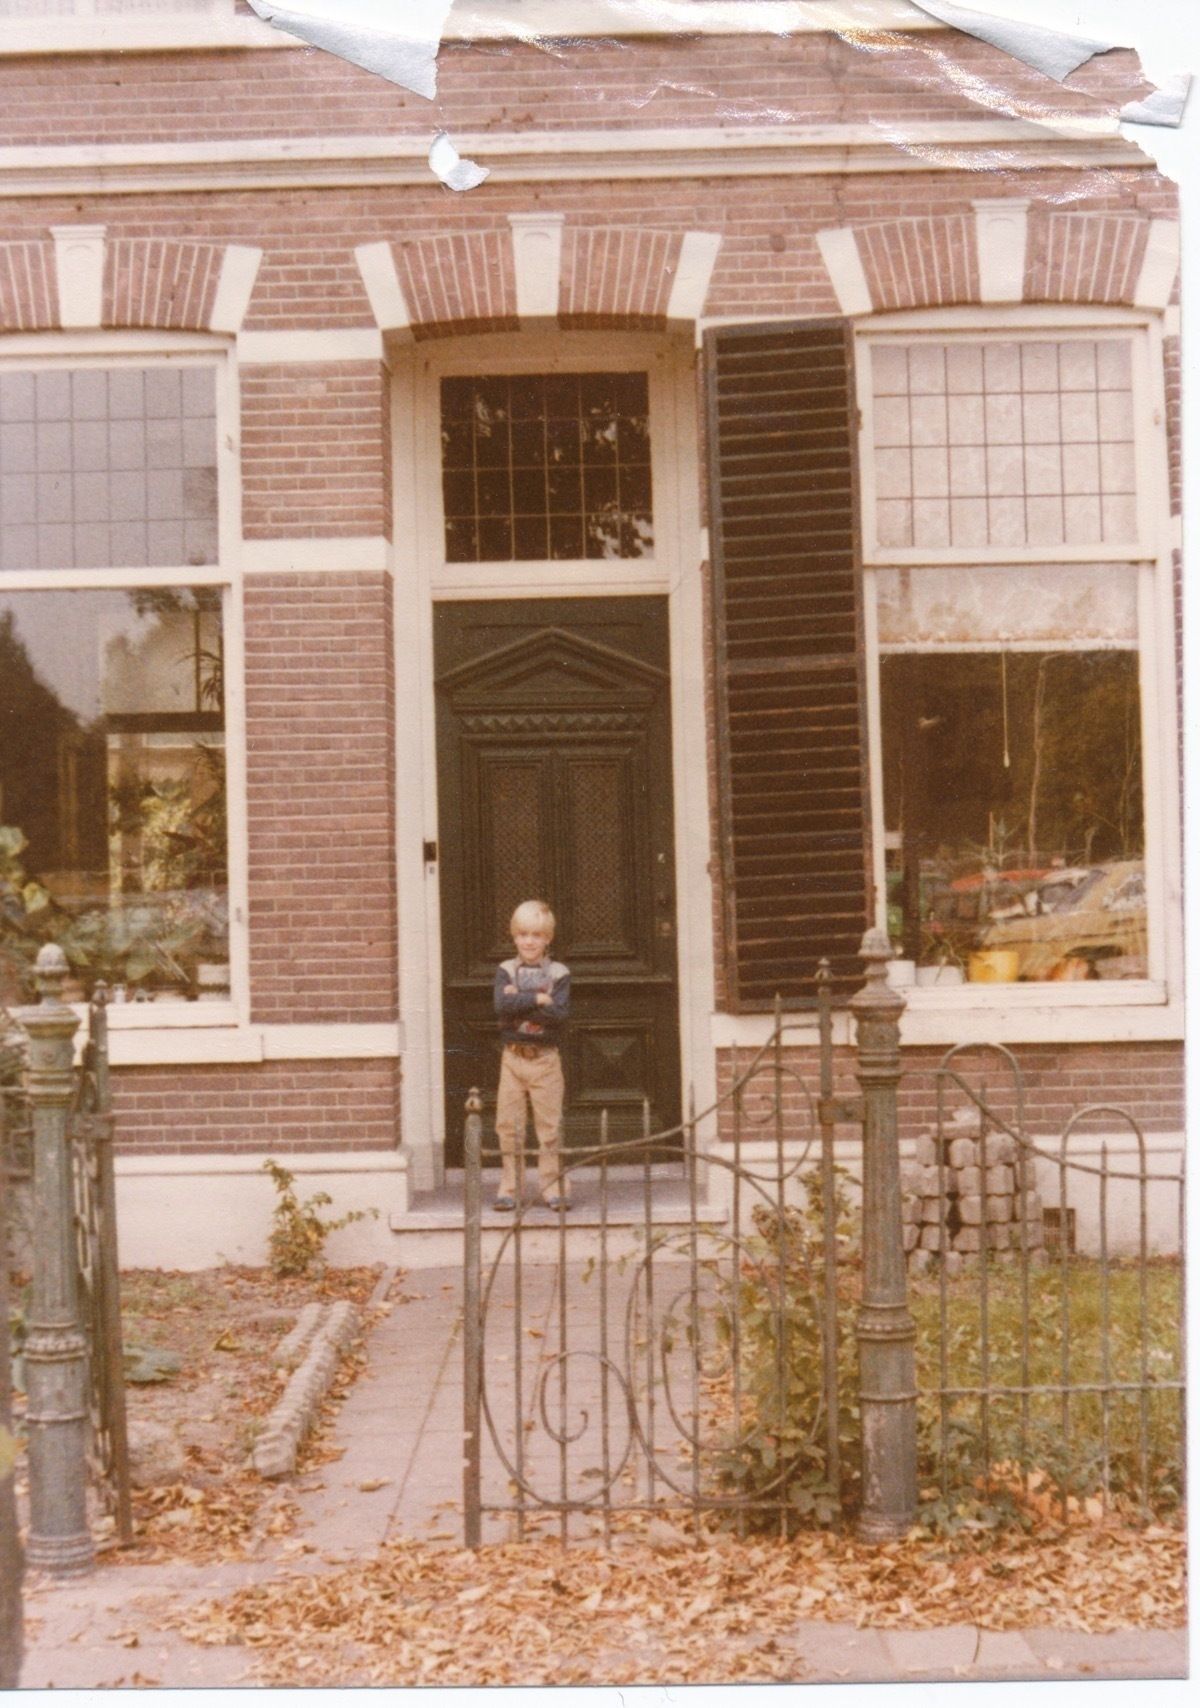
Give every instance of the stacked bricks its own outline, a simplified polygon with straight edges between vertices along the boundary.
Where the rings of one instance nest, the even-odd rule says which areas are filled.
[[[1018,1143],[1009,1133],[989,1131],[976,1109],[957,1109],[943,1124],[940,1140],[936,1128],[918,1137],[913,1160],[901,1164],[903,1240],[911,1271],[928,1269],[936,1253],[944,1253],[948,1270],[960,1269],[966,1258],[983,1252],[1016,1253],[1024,1247],[1031,1253],[1044,1249],[1042,1202],[1033,1185],[1033,1164],[1025,1158],[1026,1190],[1022,1201]]]

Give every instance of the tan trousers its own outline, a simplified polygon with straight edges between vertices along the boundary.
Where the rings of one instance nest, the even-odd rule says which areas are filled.
[[[547,1048],[534,1057],[523,1056],[507,1046],[502,1053],[496,1109],[496,1129],[501,1152],[501,1194],[516,1197],[523,1183],[523,1157],[526,1126],[526,1097],[531,1105],[538,1142],[538,1178],[542,1196],[569,1195],[561,1175],[561,1133],[564,1096],[564,1081],[559,1049]]]

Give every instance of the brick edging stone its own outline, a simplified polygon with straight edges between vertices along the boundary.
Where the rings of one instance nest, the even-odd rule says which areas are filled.
[[[274,1406],[250,1457],[251,1466],[262,1478],[277,1479],[293,1474],[298,1449],[331,1382],[344,1347],[359,1327],[359,1312],[354,1304],[343,1300],[319,1307],[316,1319],[303,1312],[301,1321],[280,1347],[277,1362],[289,1342],[297,1349],[302,1325],[307,1348],[303,1361],[294,1371],[278,1403]]]

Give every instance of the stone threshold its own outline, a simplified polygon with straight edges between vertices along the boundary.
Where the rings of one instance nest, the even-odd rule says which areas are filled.
[[[449,1171],[444,1185],[435,1191],[415,1194],[407,1211],[389,1216],[389,1227],[396,1233],[460,1230],[464,1227],[464,1199],[462,1171]],[[692,1221],[688,1187],[675,1167],[651,1180],[650,1221],[654,1227],[687,1226]],[[607,1227],[633,1228],[644,1224],[646,1217],[644,1187],[639,1171],[637,1179],[610,1177],[607,1186]],[[572,1207],[562,1219],[568,1230],[601,1226],[601,1191],[598,1170],[582,1170],[573,1176]],[[498,1171],[484,1170],[483,1228],[503,1230],[514,1226],[514,1213],[493,1211],[490,1205],[498,1189]],[[560,1216],[536,1203],[530,1193],[521,1220],[522,1230],[554,1230],[559,1226]],[[702,1198],[697,1203],[697,1224],[711,1228],[726,1224],[725,1208],[709,1204]]]

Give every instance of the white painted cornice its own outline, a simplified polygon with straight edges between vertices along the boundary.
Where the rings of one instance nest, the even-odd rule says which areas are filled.
[[[993,165],[1000,149],[1008,170],[1095,166],[1153,168],[1153,161],[1119,135],[1115,119],[1067,119],[1054,126],[996,119],[913,122],[896,131],[894,140],[877,124],[460,133],[455,146],[489,168],[494,183],[952,171]],[[361,187],[430,183],[427,136],[324,137],[164,143],[0,148],[0,198]]]
[[[443,40],[507,40],[694,35],[787,35],[842,31],[933,31],[946,27],[903,0],[693,0],[457,0],[443,30]],[[309,45],[252,16],[234,15],[231,5],[215,0],[211,13],[126,15],[5,19],[0,40],[0,56],[82,54],[108,52],[303,48]]]

